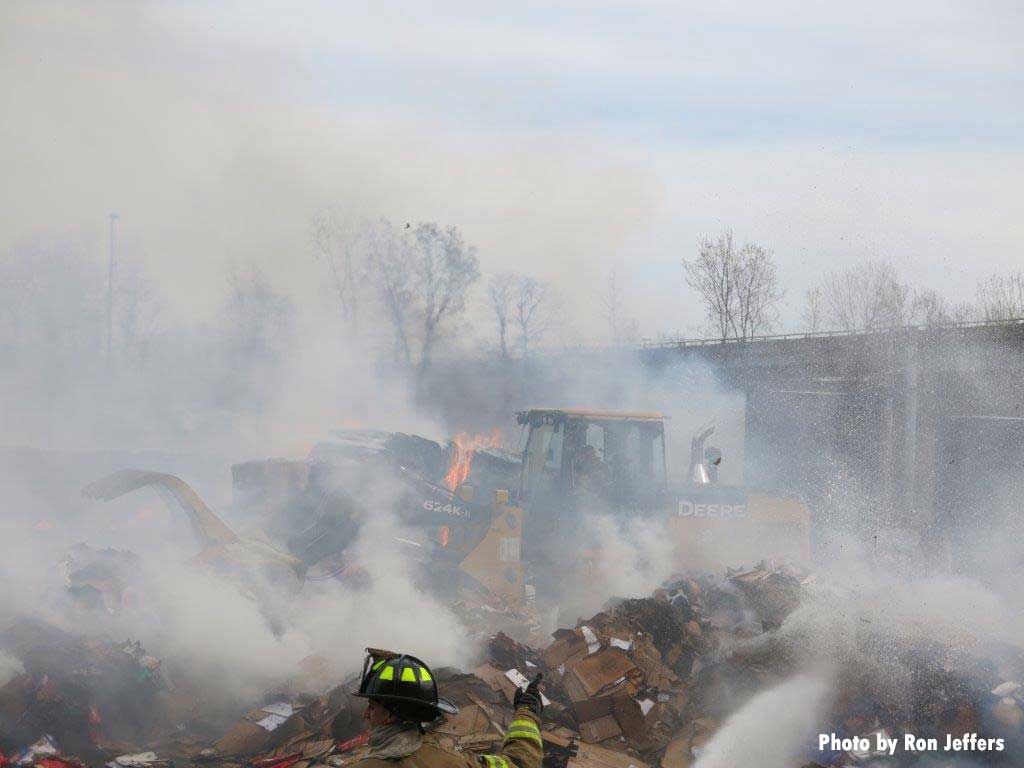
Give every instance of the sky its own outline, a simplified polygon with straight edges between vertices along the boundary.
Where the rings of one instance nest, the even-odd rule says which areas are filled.
[[[89,232],[99,260],[104,258],[106,216],[118,211],[122,239],[163,287],[179,312],[199,316],[214,311],[227,261],[255,260],[284,290],[313,302],[325,298],[323,267],[312,258],[309,219],[327,206],[354,214],[457,225],[478,248],[484,274],[514,269],[557,284],[584,339],[599,340],[604,330],[600,294],[610,268],[624,276],[626,302],[643,335],[702,334],[703,311],[684,281],[681,260],[693,256],[698,238],[727,229],[774,250],[786,296],[777,330],[798,328],[803,292],[825,272],[867,258],[890,258],[909,280],[961,300],[988,274],[1022,264],[1024,138],[1024,6],[1016,2],[605,2],[522,3],[455,2],[8,2],[0,8],[0,249],[53,230]]]

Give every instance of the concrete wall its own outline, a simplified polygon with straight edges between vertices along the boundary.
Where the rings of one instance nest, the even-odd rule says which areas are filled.
[[[996,324],[961,328],[905,329],[890,332],[831,337],[782,338],[751,342],[647,349],[642,353],[645,364],[655,371],[695,357],[714,364],[727,384],[746,395],[747,482],[805,497],[819,521],[817,535],[827,537],[831,527],[853,529],[875,526],[910,529],[926,534],[931,525],[957,513],[940,496],[964,455],[983,455],[997,441],[1001,451],[1024,455],[1024,441],[1007,436],[1005,422],[1024,420],[1024,324]],[[1009,469],[1006,483],[1022,481]],[[1017,467],[1016,459],[1005,462],[1007,467]]]

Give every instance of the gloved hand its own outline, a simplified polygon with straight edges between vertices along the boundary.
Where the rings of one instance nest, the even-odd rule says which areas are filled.
[[[526,707],[539,717],[543,709],[543,700],[539,688],[539,684],[543,678],[543,673],[538,673],[525,689],[518,688],[514,696],[513,703],[514,708]]]

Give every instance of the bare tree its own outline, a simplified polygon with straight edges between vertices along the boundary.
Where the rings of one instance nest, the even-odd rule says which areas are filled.
[[[392,353],[394,361],[408,367],[412,365],[413,354],[411,341],[412,325],[416,311],[416,295],[413,286],[413,272],[415,261],[412,245],[407,235],[387,220],[382,219],[376,222],[365,224],[363,233],[367,246],[374,281],[384,314],[391,328],[392,342]]]
[[[973,322],[979,320],[979,309],[975,304],[965,301],[953,304],[950,309],[950,321],[959,323]]]
[[[868,260],[846,269],[827,273],[821,283],[828,319],[838,329],[849,331],[902,326],[912,322],[914,307],[914,294],[909,284],[902,281],[891,262]]]
[[[968,322],[977,319],[977,308],[969,302],[952,303],[943,295],[933,289],[914,290],[912,305],[912,324],[932,326],[953,323]]]
[[[824,300],[822,290],[820,286],[815,286],[806,290],[805,295],[805,304],[803,312],[803,320],[806,329],[813,333],[817,333],[823,329],[824,315]]]
[[[512,307],[513,295],[518,276],[512,273],[502,273],[491,277],[488,286],[488,297],[495,316],[498,331],[499,353],[502,359],[509,359],[508,331]]]
[[[986,321],[997,321],[1024,317],[1024,271],[1016,270],[1007,274],[993,274],[978,285],[976,295],[979,316]]]
[[[605,318],[608,326],[609,336],[613,344],[617,344],[619,338],[620,318],[622,311],[622,290],[618,276],[618,267],[612,267],[608,275],[605,291],[602,296]]]
[[[739,327],[738,337],[742,339],[752,338],[759,332],[770,330],[776,307],[783,295],[783,291],[779,288],[777,274],[772,252],[756,244],[748,243],[740,249],[736,283],[738,300],[736,315]]]
[[[539,342],[543,335],[547,331],[552,318],[553,299],[552,288],[534,278],[522,276],[516,281],[514,302],[516,327],[518,332],[518,344],[521,356],[526,359],[532,346]]]
[[[639,334],[637,321],[633,318],[629,317],[625,309],[624,302],[625,287],[624,282],[620,277],[618,267],[614,265],[609,271],[604,292],[601,297],[602,304],[610,338],[612,344],[618,346],[636,341]]]
[[[770,329],[777,306],[782,296],[772,252],[754,243],[749,243],[737,248],[732,231],[728,229],[715,239],[704,237],[698,242],[698,256],[692,261],[683,259],[687,285],[698,292],[705,306],[708,318],[718,335],[723,341],[729,338],[748,339]]]
[[[226,273],[226,290],[219,327],[221,333],[209,350],[221,364],[213,367],[213,377],[208,383],[213,411],[225,414],[242,412],[259,413],[279,389],[278,385],[286,369],[286,357],[292,337],[294,308],[290,300],[278,290],[255,264],[229,263]]]
[[[259,268],[253,264],[242,266],[231,264],[228,269],[227,278],[228,291],[225,303],[225,314],[227,334],[227,353],[232,362],[244,367],[256,364],[278,362],[288,342],[294,311],[291,301],[274,287]]]
[[[464,309],[468,290],[480,276],[475,248],[465,243],[459,230],[452,226],[442,229],[432,222],[417,225],[414,231],[415,248],[413,257],[414,291],[422,308],[421,341],[419,372],[421,377],[430,366],[434,347],[445,322],[462,313]]]
[[[366,264],[364,239],[373,226],[368,223],[355,221],[332,210],[324,210],[314,216],[311,226],[311,233],[315,257],[326,264],[332,288],[338,300],[342,319],[354,330],[358,329],[360,312],[360,293],[365,283]]]

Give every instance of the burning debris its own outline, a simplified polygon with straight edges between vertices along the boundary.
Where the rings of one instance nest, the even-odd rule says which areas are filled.
[[[293,640],[306,606],[325,608],[319,585],[359,597],[387,574],[363,570],[358,535],[367,527],[376,553],[383,542],[409,572],[401,588],[443,599],[453,625],[486,650],[474,663],[436,672],[438,683],[461,711],[430,726],[431,738],[470,755],[492,751],[502,740],[517,687],[544,673],[546,766],[553,768],[709,768],[753,761],[732,749],[755,713],[800,700],[792,728],[812,720],[824,731],[852,739],[883,733],[889,738],[971,733],[1019,745],[1024,727],[1024,658],[1007,637],[996,653],[961,626],[930,635],[928,620],[912,627],[885,605],[897,599],[878,583],[864,596],[852,584],[817,579],[805,567],[762,560],[758,566],[722,571],[682,556],[687,545],[716,557],[714,542],[753,530],[791,537],[798,553],[807,551],[807,510],[789,501],[717,485],[712,472],[697,473],[702,483],[670,491],[664,472],[664,419],[660,414],[546,409],[522,412],[527,449],[514,461],[500,449],[502,434],[456,436],[447,446],[411,434],[344,430],[314,448],[306,461],[268,460],[235,465],[230,528],[180,477],[125,469],[87,485],[88,497],[108,500],[148,486],[189,519],[202,546],[196,562],[241,593],[276,640]],[[203,682],[146,653],[140,644],[61,633],[45,624],[19,620],[0,631],[0,651],[19,665],[0,691],[0,752],[23,765],[96,764],[134,768],[171,762],[262,768],[345,766],[364,753],[367,739],[350,683],[332,688],[341,660],[307,655],[300,670],[260,678],[261,697],[250,690],[204,702]],[[596,507],[607,520],[627,508],[634,522],[650,523],[666,563],[697,568],[658,584],[670,568],[620,591],[635,596],[592,603],[567,617],[563,580],[568,570],[599,595],[620,590],[597,587],[606,571],[640,572],[613,534],[583,544],[584,522]],[[64,559],[67,587],[95,625],[146,616],[147,602],[134,591],[139,559],[130,553],[78,545]],[[910,760],[861,749],[818,749],[811,737],[792,733],[793,767]],[[701,439],[692,446],[691,466],[715,460]],[[289,668],[310,651],[305,635],[286,655]],[[850,605],[846,616],[828,605]]]
[[[493,449],[503,447],[503,432],[498,428],[494,428],[489,435],[475,435],[471,436],[464,432],[458,434],[451,442],[451,458],[449,467],[444,478],[444,484],[450,491],[454,492],[467,481],[470,475],[473,459],[477,452],[483,449]]]
[[[803,660],[783,630],[817,584],[806,570],[763,565],[718,577],[697,573],[671,580],[646,598],[612,599],[601,612],[555,633],[547,644],[522,644],[500,631],[486,641],[483,661],[468,671],[435,669],[440,690],[460,711],[428,726],[431,737],[447,748],[481,755],[500,747],[516,688],[543,671],[545,765],[549,768],[691,768],[707,753],[718,766],[746,705],[773,700],[763,694],[800,677]],[[0,746],[9,761],[20,765],[105,764],[134,768],[172,760],[212,766],[343,766],[355,762],[367,749],[360,703],[349,695],[356,682],[349,681],[320,696],[273,691],[215,738],[189,731],[188,720],[166,720],[175,691],[159,664],[136,644],[96,645],[25,625],[7,630],[0,642],[25,661],[27,671],[0,690],[0,708],[6,724]],[[812,714],[821,732],[870,739],[880,732],[897,739],[971,733],[1019,746],[1024,732],[1024,655],[1019,652],[994,670],[956,650],[903,647],[903,663],[913,666],[914,681],[909,692],[858,669],[833,669],[830,694]],[[911,757],[879,755],[871,750],[818,748],[817,739],[799,737],[799,760],[792,765],[906,765]],[[99,676],[124,680],[115,697],[100,701],[89,683]],[[974,755],[975,761],[998,763],[1005,751]],[[179,724],[160,734],[159,722]]]

